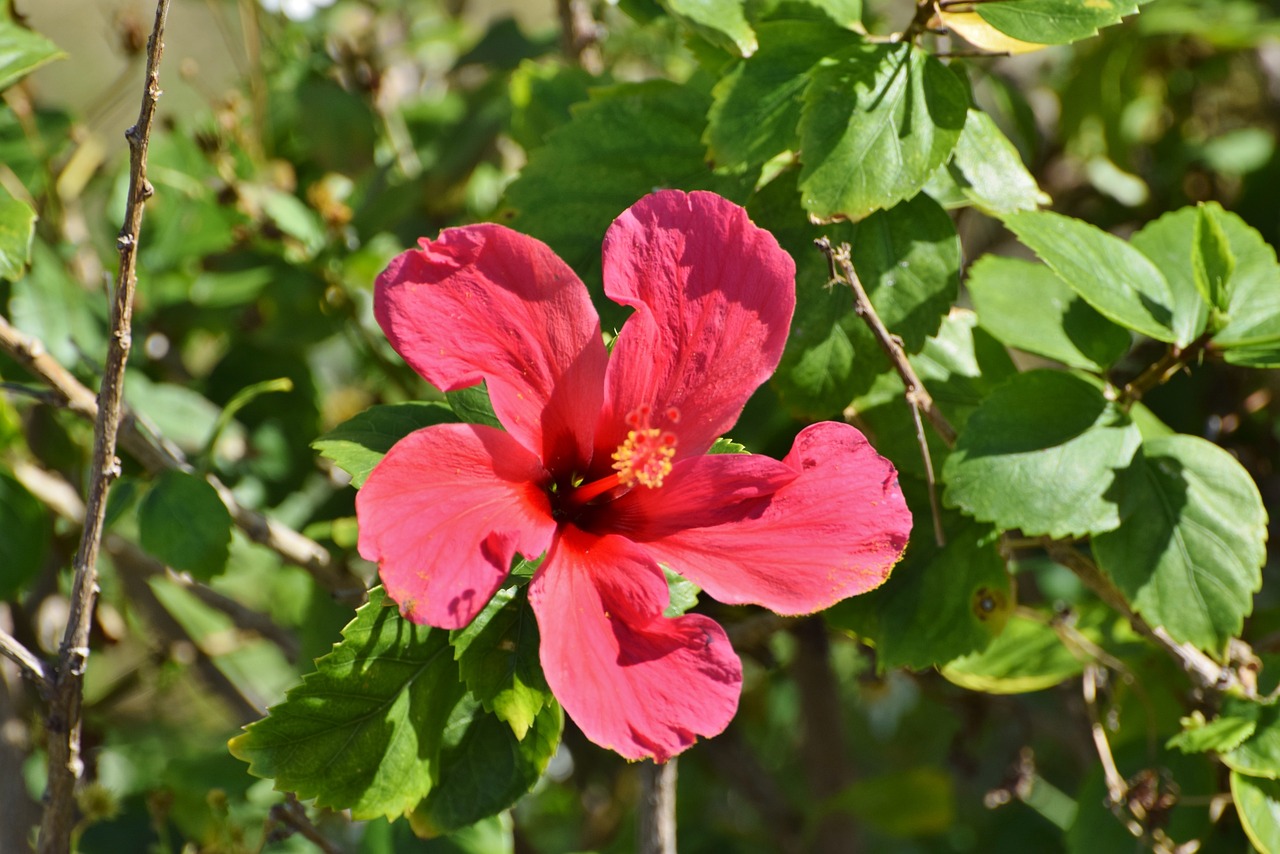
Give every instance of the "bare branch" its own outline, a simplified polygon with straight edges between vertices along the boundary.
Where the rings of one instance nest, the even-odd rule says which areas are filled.
[[[46,721],[48,733],[48,778],[39,844],[40,854],[59,854],[70,850],[75,804],[75,789],[84,768],[80,753],[82,682],[89,651],[89,633],[97,591],[97,566],[109,487],[121,470],[115,451],[120,423],[125,364],[130,350],[133,298],[136,285],[136,256],[144,203],[154,192],[146,176],[146,158],[156,106],[160,95],[159,72],[169,0],[158,0],[152,33],[148,42],[145,86],[137,123],[125,132],[130,148],[130,177],[124,224],[117,240],[119,264],[111,306],[108,352],[98,399],[94,446],[85,524],[75,560],[68,621],[60,649]]]
[[[5,630],[0,627],[0,653],[11,660],[21,668],[24,674],[34,682],[42,692],[46,691],[49,685],[48,678],[44,664],[39,658]]]
[[[237,525],[249,539],[274,551],[285,561],[308,570],[328,589],[335,590],[351,586],[341,576],[327,551],[319,544],[273,519],[241,505],[229,488],[213,475],[209,474],[205,477],[215,489]],[[50,355],[40,340],[20,332],[0,316],[0,348],[50,388],[53,402],[88,420],[95,420],[98,412],[97,402],[92,392]],[[123,413],[119,428],[119,443],[152,473],[172,468],[193,473],[194,469],[179,448],[148,429],[126,408]]]

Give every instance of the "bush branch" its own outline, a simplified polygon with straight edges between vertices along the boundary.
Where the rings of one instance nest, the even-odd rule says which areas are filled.
[[[205,478],[215,488],[235,523],[250,540],[272,550],[288,563],[307,570],[330,591],[351,586],[342,580],[329,554],[321,545],[273,519],[241,505],[229,488],[213,475],[208,473]],[[15,328],[0,316],[0,348],[38,379],[47,385],[53,394],[52,402],[87,420],[96,420],[99,409],[94,394],[49,354],[42,341]],[[195,472],[182,450],[142,424],[140,419],[124,406],[119,427],[119,443],[151,473],[176,468],[189,473]]]
[[[676,854],[676,758],[662,764],[646,761],[641,764],[639,770],[641,785],[637,819],[637,850],[643,854]]]
[[[46,691],[49,685],[46,669],[41,659],[28,649],[14,637],[4,630],[0,628],[0,654],[8,658],[20,667],[25,676],[31,679],[38,686],[42,693]]]
[[[80,753],[82,682],[89,651],[89,633],[97,591],[98,559],[109,487],[121,469],[115,452],[120,422],[125,364],[130,350],[133,298],[136,287],[136,256],[144,203],[154,192],[146,176],[146,158],[157,101],[160,95],[159,72],[169,0],[158,0],[152,33],[148,41],[145,86],[137,123],[126,131],[130,152],[130,177],[124,224],[117,241],[119,264],[111,306],[109,347],[97,403],[94,445],[84,528],[75,560],[68,621],[59,652],[46,719],[48,735],[48,778],[39,844],[40,854],[59,854],[70,850],[75,806],[75,789],[84,768]]]

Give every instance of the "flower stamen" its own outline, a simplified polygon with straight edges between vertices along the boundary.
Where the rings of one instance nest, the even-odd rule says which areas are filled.
[[[660,487],[665,477],[671,472],[677,444],[677,438],[674,433],[651,426],[650,419],[651,407],[642,406],[628,415],[626,421],[633,429],[629,431],[625,440],[612,455],[613,469],[617,471],[620,483],[629,487],[639,484],[651,489]],[[674,423],[680,416],[674,406],[667,410],[667,418]]]

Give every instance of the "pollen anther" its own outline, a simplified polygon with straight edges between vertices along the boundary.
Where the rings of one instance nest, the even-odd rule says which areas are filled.
[[[629,487],[639,484],[649,488],[657,488],[661,486],[665,477],[671,472],[677,444],[677,438],[674,433],[650,426],[649,417],[652,409],[644,405],[628,415],[626,421],[632,427],[625,440],[612,455],[614,462],[612,468],[618,472],[619,483]]]

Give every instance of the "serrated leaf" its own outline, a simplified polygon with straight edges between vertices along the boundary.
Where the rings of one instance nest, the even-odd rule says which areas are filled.
[[[1273,780],[1280,778],[1280,707],[1273,704],[1261,706],[1257,716],[1257,725],[1252,735],[1236,748],[1221,754],[1221,761],[1234,771],[1253,777],[1261,777]]]
[[[1166,746],[1178,749],[1185,753],[1201,753],[1211,751],[1225,753],[1237,747],[1255,732],[1262,707],[1256,702],[1227,697],[1220,713],[1213,721],[1207,722],[1198,710],[1190,717],[1182,719],[1183,731],[1169,739]]]
[[[1234,270],[1235,261],[1226,236],[1217,218],[1220,206],[1202,204],[1196,208],[1197,215],[1191,255],[1193,272],[1197,288],[1206,302],[1215,309],[1226,310],[1229,303],[1229,281]]]
[[[981,18],[1001,32],[1021,41],[1042,44],[1066,44],[1096,35],[1100,28],[1119,23],[1124,16],[1137,12],[1138,3],[1133,0],[995,0],[991,2],[974,3],[973,9]]]
[[[564,715],[554,701],[538,713],[526,737],[519,739],[497,718],[482,711],[479,702],[465,700],[457,705],[445,729],[445,740],[440,755],[440,783],[408,817],[416,833],[423,836],[433,836],[459,829],[508,808],[537,782],[559,745]]]
[[[812,81],[806,90],[800,127],[802,172],[799,180],[803,207],[818,220],[857,219],[917,195],[937,168],[949,159],[961,134],[970,100],[967,84],[932,55],[907,44],[861,44],[824,59],[811,73]]]
[[[756,35],[746,17],[744,10],[744,0],[660,0],[663,6],[676,18],[692,26],[715,43],[742,56],[749,56],[755,52],[758,45]]]
[[[412,624],[400,616],[380,588],[375,588],[352,622],[343,631],[343,639],[285,699],[228,744],[234,756],[250,763],[250,774],[274,779],[277,790],[293,791],[301,798],[314,798],[318,807],[351,810],[354,818],[395,817],[417,806],[440,777],[440,753],[446,742],[445,728],[464,693],[445,631]]]
[[[539,634],[536,621],[521,588],[511,587],[499,591],[468,627],[451,632],[451,641],[461,677],[469,690],[485,708],[507,723],[517,740],[522,740],[539,712],[553,702],[539,660]]]
[[[167,470],[157,477],[139,505],[137,513],[141,546],[154,557],[176,570],[190,572],[198,578],[207,579],[222,572],[225,568],[230,546],[232,523],[230,514],[214,488],[201,477],[178,470]]]
[[[1261,567],[1265,559],[1266,512],[1251,476],[1229,453],[1206,440],[1188,435],[1176,435],[1148,441],[1117,480],[1121,521],[1117,529],[1095,536],[1092,547],[1099,566],[1111,576],[1138,612],[1151,624],[1163,626],[1178,642],[1187,642],[1214,653],[1242,629],[1244,617],[1252,611],[1253,594],[1261,587]]]
[[[701,588],[664,565],[662,567],[668,587],[669,602],[663,613],[664,617],[672,618],[682,615],[696,606]]]
[[[1158,268],[1142,253],[1120,239],[1084,222],[1047,211],[1026,211],[1007,216],[1004,223],[1081,297],[1110,320],[1158,340],[1186,344],[1174,330],[1174,303],[1169,284]]]
[[[1068,366],[1101,373],[1111,367],[1131,346],[1131,333],[1103,317],[1077,295],[1047,266],[1024,260],[986,255],[970,268],[965,284],[983,327],[1006,345],[1058,361]]]
[[[749,453],[745,446],[732,440],[727,437],[719,437],[706,452],[709,454],[742,454]]]
[[[46,507],[15,478],[6,472],[0,472],[0,531],[6,532],[0,539],[0,600],[12,599],[40,574],[48,554],[52,531],[52,517]]]
[[[962,191],[977,207],[994,214],[1006,214],[1021,210],[1033,210],[1050,201],[1025,166],[1017,150],[988,114],[975,108],[970,108],[960,137],[955,148],[953,163],[963,178]]]
[[[1003,630],[1015,604],[1004,559],[998,551],[993,530],[953,515],[948,526],[946,547],[937,547],[931,525],[917,525],[905,560],[897,566],[887,582],[874,591],[842,601],[824,613],[830,624],[852,631],[875,645],[877,666],[885,669],[897,667],[928,668],[983,649]]]
[[[610,222],[638,199],[657,188],[706,189],[743,202],[755,183],[755,175],[719,175],[709,171],[701,138],[711,97],[693,84],[678,85],[667,81],[655,80],[593,90],[591,100],[574,108],[572,121],[552,132],[547,144],[535,150],[518,178],[508,187],[506,199],[512,210],[511,226],[549,244],[584,280],[596,295],[600,294],[601,242]],[[605,330],[619,328],[627,312],[610,301],[597,300]]]
[[[34,210],[25,202],[12,196],[4,187],[0,185],[0,279],[15,281],[21,277],[30,258],[36,215]]]
[[[1232,771],[1230,781],[1232,796],[1241,825],[1255,849],[1260,852],[1271,852],[1280,851],[1280,782],[1251,776]]]
[[[24,76],[50,61],[66,55],[53,43],[39,34],[18,25],[9,20],[0,20],[0,91],[4,90]]]
[[[938,15],[943,26],[981,50],[997,53],[1022,54],[1044,49],[1047,45],[1028,42],[1013,38],[994,28],[973,11],[964,11],[958,12],[940,9]]]
[[[787,20],[763,23],[757,27],[761,48],[748,59],[739,63],[716,84],[704,139],[712,159],[720,166],[759,164],[797,145],[803,93],[809,82],[808,72],[824,57],[858,41],[857,36],[816,21]]]
[[[433,402],[408,402],[404,403],[373,406],[313,441],[312,445],[320,454],[351,475],[353,486],[361,486],[375,466],[397,441],[410,433],[422,428],[455,421],[454,413],[447,405]]]
[[[1047,689],[1081,673],[1085,662],[1070,650],[1047,621],[1034,619],[1015,613],[1009,620],[1000,636],[994,639],[984,651],[959,658],[945,665],[940,671],[947,680],[970,690],[996,694],[1019,694]]]
[[[1079,536],[1111,530],[1121,524],[1115,489],[1116,473],[1127,468],[1142,439],[1136,427],[1098,388],[1078,376],[1039,369],[1016,376],[995,390],[969,419],[943,469],[946,503],[1005,530],[1020,529],[1028,535]]]
[[[820,10],[829,19],[842,27],[853,29],[860,29],[862,25],[863,0],[796,0],[804,5]]]

